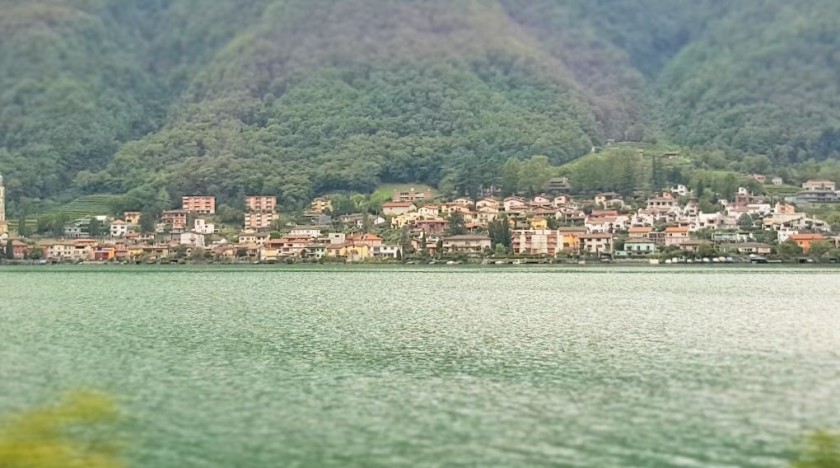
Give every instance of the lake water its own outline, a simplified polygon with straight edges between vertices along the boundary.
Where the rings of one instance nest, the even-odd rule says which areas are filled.
[[[96,387],[115,395],[127,416],[123,429],[130,435],[129,465],[145,467],[232,466],[785,466],[802,434],[816,428],[840,428],[840,270],[726,267],[592,268],[477,268],[101,267],[0,269],[0,415],[52,401],[77,387]]]

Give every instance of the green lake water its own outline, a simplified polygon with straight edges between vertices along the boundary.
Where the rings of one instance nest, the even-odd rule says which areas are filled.
[[[840,269],[688,267],[463,268],[99,267],[0,268],[0,416],[50,402],[79,387],[99,388],[115,396],[127,418],[120,428],[129,441],[128,463],[136,467],[368,466],[686,466],[691,467],[786,466],[801,436],[814,428],[840,428]]]

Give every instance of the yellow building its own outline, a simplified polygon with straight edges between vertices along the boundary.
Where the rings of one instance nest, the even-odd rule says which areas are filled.
[[[135,211],[125,211],[124,214],[124,219],[127,224],[132,225],[140,225],[141,212]]]
[[[330,200],[325,198],[315,198],[311,203],[310,207],[310,211],[313,213],[321,214],[327,211],[332,211],[332,205]]]
[[[558,230],[561,237],[561,251],[568,254],[575,253],[579,253],[581,249],[581,236],[586,235],[586,228],[562,228]]]
[[[127,249],[128,259],[135,260],[143,255],[144,251],[144,246],[136,245],[134,246],[129,246]]]
[[[531,219],[530,221],[531,229],[534,230],[547,230],[548,228],[548,223],[547,219],[543,218],[539,219]]]
[[[325,254],[327,257],[338,258],[345,258],[349,261],[358,261],[370,258],[373,256],[372,250],[370,246],[366,244],[345,243],[327,246]]]

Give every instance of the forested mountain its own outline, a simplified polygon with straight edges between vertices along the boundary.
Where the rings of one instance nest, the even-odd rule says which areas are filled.
[[[138,209],[163,198],[205,192],[233,201],[245,193],[277,193],[286,207],[298,206],[315,194],[338,190],[369,191],[382,182],[423,181],[449,191],[498,182],[506,160],[545,155],[553,165],[571,161],[610,141],[656,142],[722,150],[729,161],[760,157],[776,167],[840,157],[840,1],[819,0],[413,0],[0,0],[0,172],[6,173],[12,205],[21,200],[68,198],[87,193],[126,193]]]

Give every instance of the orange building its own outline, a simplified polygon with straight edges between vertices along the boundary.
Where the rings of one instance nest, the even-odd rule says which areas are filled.
[[[216,202],[215,197],[211,196],[184,196],[182,199],[182,210],[192,213],[207,214],[215,214]]]
[[[181,230],[185,229],[187,222],[187,216],[188,212],[185,210],[171,210],[169,211],[164,211],[161,216],[161,220],[165,223],[170,224],[173,230]]]
[[[256,212],[274,212],[277,207],[277,198],[274,196],[247,196],[245,199],[245,207],[247,211]]]
[[[821,234],[793,234],[795,235],[790,235],[788,239],[792,241],[798,245],[802,250],[804,254],[810,253],[813,242],[824,241],[828,240]]]
[[[244,225],[245,229],[253,229],[258,230],[269,229],[278,218],[278,214],[271,212],[247,212],[244,216]]]

